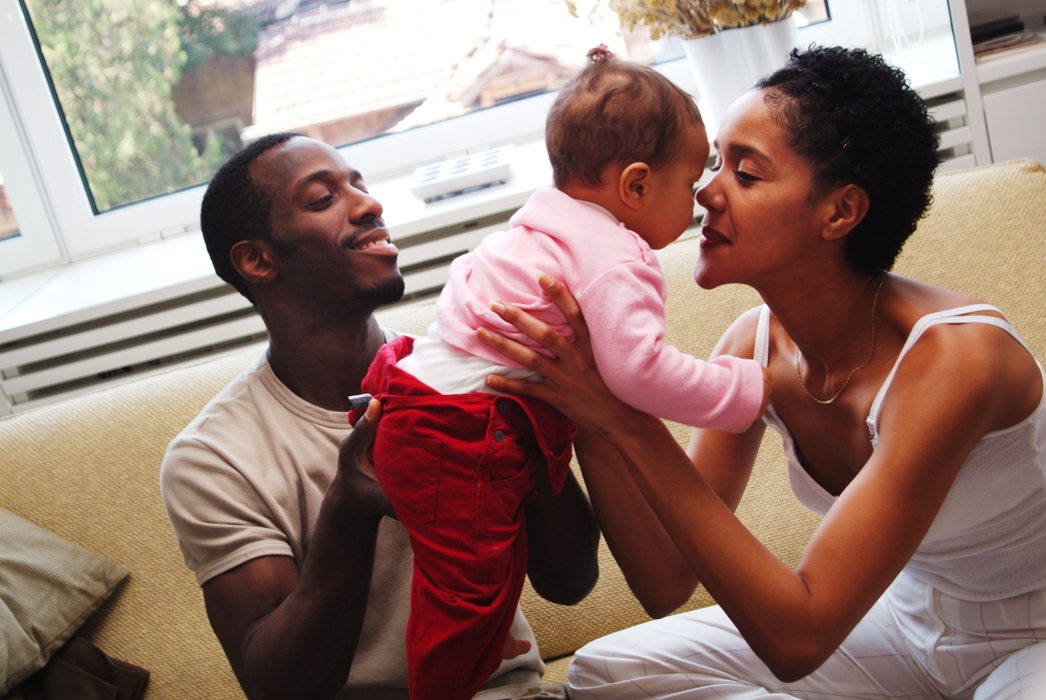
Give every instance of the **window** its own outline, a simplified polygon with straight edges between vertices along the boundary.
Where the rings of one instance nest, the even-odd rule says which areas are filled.
[[[244,143],[279,131],[299,131],[339,147],[553,91],[574,73],[589,47],[607,42],[623,55],[643,40],[622,41],[616,34],[616,17],[593,16],[589,22],[571,17],[562,2],[534,0],[286,0],[280,3],[261,0],[23,0],[32,31],[95,215],[207,182],[216,168]]]
[[[6,73],[0,63],[0,279],[13,274],[46,267],[61,261],[63,256],[48,213],[48,209],[41,197],[33,164],[25,148],[24,134],[8,96]],[[0,21],[4,17],[0,11]]]
[[[414,167],[458,153],[540,137],[551,94],[578,66],[588,48],[605,42],[615,53],[648,63],[670,61],[683,56],[679,41],[652,42],[642,31],[620,38],[615,15],[604,7],[590,18],[571,18],[564,0],[29,0],[0,0],[0,130],[0,167],[19,222],[19,235],[0,244],[0,276],[195,229],[203,187],[219,164],[246,142],[275,131],[300,131],[345,148],[346,156],[371,179],[410,172]],[[911,42],[948,30],[946,0],[873,0],[828,4],[823,0],[810,0],[802,18],[802,42],[888,47],[892,35]],[[687,68],[667,63],[664,70],[685,80]],[[8,252],[31,239],[34,255]]]
[[[642,36],[620,39],[612,12],[592,23],[570,16],[562,0],[281,0],[0,0],[0,65],[8,71],[8,89],[25,130],[25,145],[39,171],[40,197],[52,203],[52,214],[70,259],[195,228],[202,188],[217,166],[244,143],[274,131],[297,130],[339,146],[356,143],[349,156],[369,177],[400,172],[455,152],[540,136],[549,95],[576,69],[588,48],[604,42],[620,55],[640,54],[655,61],[661,52]],[[413,128],[428,124],[442,127],[422,133]]]

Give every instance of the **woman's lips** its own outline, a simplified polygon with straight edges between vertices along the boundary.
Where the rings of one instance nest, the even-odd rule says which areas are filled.
[[[708,249],[722,245],[726,245],[731,242],[724,236],[710,227],[702,227],[701,232],[701,239],[699,244],[702,249]]]

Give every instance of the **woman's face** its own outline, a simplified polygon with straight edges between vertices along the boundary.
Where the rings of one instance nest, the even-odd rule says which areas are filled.
[[[812,168],[790,145],[790,133],[772,115],[764,101],[765,91],[752,90],[739,98],[725,115],[715,141],[716,154],[715,175],[696,195],[697,202],[707,210],[703,221],[699,256],[695,266],[695,279],[701,287],[709,289],[728,283],[746,283],[759,288],[760,279],[798,268],[790,264],[807,257],[813,246],[821,242],[826,203],[812,198]]]

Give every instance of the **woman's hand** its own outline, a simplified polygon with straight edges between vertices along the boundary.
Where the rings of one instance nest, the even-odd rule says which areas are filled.
[[[580,426],[600,435],[607,435],[633,418],[636,411],[615,397],[607,388],[598,371],[592,351],[589,332],[577,302],[561,283],[543,274],[538,282],[560,310],[575,333],[576,339],[573,343],[546,324],[512,305],[494,301],[490,308],[522,332],[552,352],[556,357],[549,358],[501,335],[482,328],[476,331],[480,340],[517,363],[545,377],[543,382],[511,379],[498,375],[489,375],[487,385],[499,391],[543,400],[555,407]]]

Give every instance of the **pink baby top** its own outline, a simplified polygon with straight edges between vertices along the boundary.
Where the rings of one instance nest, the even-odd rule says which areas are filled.
[[[450,279],[439,299],[437,309],[438,334],[444,342],[496,364],[518,366],[480,341],[474,333],[479,326],[491,329],[548,355],[547,351],[491,311],[488,304],[495,299],[512,303],[573,339],[574,335],[562,314],[538,285],[537,277],[542,272],[562,281],[577,299],[589,328],[597,366],[610,391],[639,410],[692,426],[734,430],[745,429],[759,414],[764,380],[758,362],[724,355],[706,363],[664,343],[666,286],[653,250],[642,238],[606,214],[555,189],[539,188],[509,222],[510,230],[489,234],[475,251],[458,258],[451,264]]]

